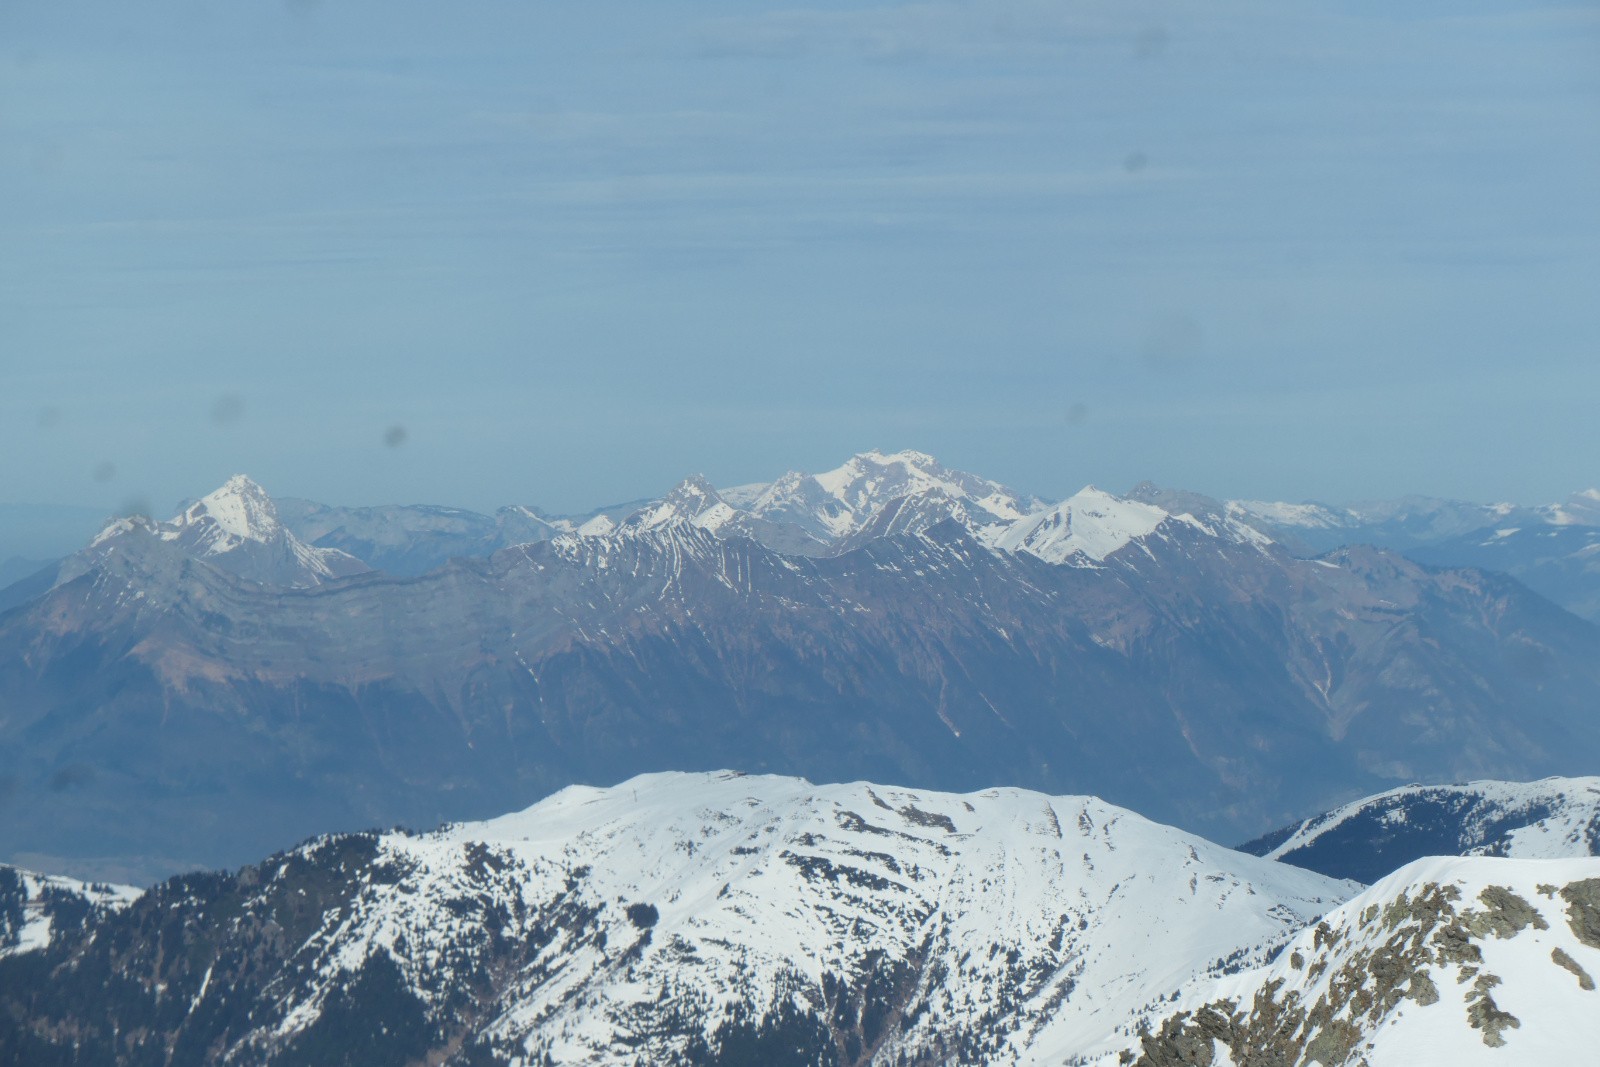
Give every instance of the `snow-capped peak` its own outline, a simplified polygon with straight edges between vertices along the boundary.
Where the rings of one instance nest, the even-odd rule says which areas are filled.
[[[261,486],[244,474],[236,474],[216,490],[191,505],[172,521],[176,526],[190,526],[209,519],[229,535],[240,539],[268,543],[282,532],[277,510],[271,498]]]
[[[812,476],[791,471],[768,486],[748,507],[753,516],[797,524],[811,534],[831,541],[855,533],[879,510],[896,498],[934,494],[953,500],[963,500],[980,512],[982,521],[1012,522],[1043,509],[1045,501],[1018,493],[999,483],[965,472],[946,468],[928,454],[910,450],[891,452],[872,450],[856,454],[839,467]]]
[[[690,523],[715,531],[737,516],[736,510],[726,503],[707,479],[701,475],[695,475],[682,481],[663,498],[635,512],[626,519],[622,526],[629,529],[654,529],[673,523]]]
[[[1099,562],[1135,539],[1147,536],[1172,516],[1160,507],[1118,497],[1090,485],[1049,510],[1012,524],[995,539],[995,547],[1011,552],[1025,552],[1052,563],[1091,561]]]
[[[371,569],[366,564],[341,550],[308,545],[281,523],[274,501],[263,488],[245,475],[235,475],[218,489],[186,507],[169,522],[155,522],[139,517],[114,520],[88,546],[91,554],[115,551],[125,536],[140,530],[189,554],[243,577],[268,586],[304,587]]]

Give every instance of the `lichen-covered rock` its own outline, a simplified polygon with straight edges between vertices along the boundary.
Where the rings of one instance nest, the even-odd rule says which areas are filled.
[[[1580,942],[1591,947],[1600,948],[1600,878],[1592,878],[1568,884],[1560,889],[1560,895],[1568,904],[1567,916],[1570,927]]]
[[[1404,868],[1302,933],[1277,960],[1256,972],[1192,986],[1166,1016],[1148,1024],[1133,1061],[1141,1067],[1221,1063],[1237,1067],[1407,1067],[1418,1062],[1513,1063],[1573,1062],[1572,1051],[1600,1046],[1600,1003],[1589,970],[1600,960],[1600,859],[1512,860],[1473,857],[1423,860]]]
[[[1582,966],[1559,946],[1552,950],[1551,957],[1553,962],[1572,973],[1578,980],[1580,988],[1586,991],[1593,991],[1595,987],[1594,980]]]

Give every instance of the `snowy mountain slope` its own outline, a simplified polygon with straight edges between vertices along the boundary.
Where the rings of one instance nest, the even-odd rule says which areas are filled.
[[[762,517],[729,504],[703,476],[695,476],[681,482],[662,499],[648,504],[627,516],[615,528],[579,530],[586,536],[605,536],[618,531],[654,530],[673,524],[689,524],[721,537],[746,537],[776,551],[804,555],[818,555],[829,547],[795,524]]]
[[[1456,1065],[1555,1064],[1587,1062],[1600,1040],[1600,859],[1534,860],[1434,857],[1417,861],[1390,875],[1304,931],[1269,965],[1232,976],[1196,982],[1161,1018],[1146,1016],[1147,1034],[1126,1056],[1107,1055],[1099,1062],[1164,1067],[1181,1064],[1402,1067],[1431,1062]]]
[[[1558,858],[1600,855],[1600,777],[1556,778],[1527,783],[1484,780],[1460,785],[1408,786],[1368,797],[1240,846],[1240,850],[1336,876],[1369,882],[1406,863],[1428,855],[1480,855],[1522,858]]]
[[[192,504],[169,521],[161,522],[139,517],[117,519],[100,532],[87,549],[63,562],[57,583],[68,581],[91,568],[97,558],[116,551],[132,539],[149,536],[170,544],[188,555],[260,584],[287,588],[308,587],[369,570],[365,563],[337,549],[313,547],[300,539],[281,522],[274,502],[261,487],[244,475],[235,475],[221,487]]]
[[[141,891],[132,887],[83,882],[58,876],[41,874],[0,863],[0,957],[45,949],[54,939],[73,936],[105,913],[123,908],[138,896]]]
[[[1024,552],[1050,563],[1093,567],[1132,543],[1141,542],[1168,524],[1185,525],[1209,537],[1258,547],[1270,544],[1270,540],[1251,527],[1222,518],[1206,522],[1187,512],[1173,513],[1158,506],[1131,498],[1120,498],[1090,486],[1061,503],[1038,514],[1019,519],[985,539],[997,548],[1012,552]]]
[[[1041,510],[1048,505],[1038,498],[1018,493],[994,481],[941,466],[933,457],[912,450],[890,453],[871,451],[856,455],[837,468],[813,476],[791,471],[770,484],[748,505],[749,513],[759,518],[794,524],[821,542],[830,543],[854,533],[880,509],[897,498],[936,493],[948,499],[961,501],[980,524],[1009,523]]]
[[[519,814],[418,836],[397,833],[321,840],[232,877],[179,878],[158,887],[90,939],[54,950],[75,959],[21,1017],[0,1009],[0,1052],[69,1039],[92,1056],[116,1031],[180,1050],[170,1063],[202,1062],[198,1051],[220,1048],[230,1061],[269,1065],[335,1061],[336,1042],[382,1041],[383,1062],[584,1064],[1035,1063],[1041,1048],[1082,1050],[1112,1041],[1128,1019],[1195,978],[1259,961],[1357,887],[1233,852],[1096,800],[1003,789],[961,796],[868,785],[815,786],[801,779],[660,773],[604,790],[574,786]],[[174,940],[161,951],[139,937],[161,915]],[[104,969],[120,979],[101,991],[91,985]],[[0,1003],[12,986],[0,964]],[[161,1014],[162,1000],[188,1009]]]

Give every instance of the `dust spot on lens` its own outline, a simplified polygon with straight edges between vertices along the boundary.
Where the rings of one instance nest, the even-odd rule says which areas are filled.
[[[409,436],[405,426],[396,424],[390,427],[384,432],[383,439],[385,445],[391,448],[395,448],[404,444]]]
[[[227,425],[236,422],[244,415],[244,399],[236,394],[224,394],[216,399],[211,408],[212,421],[218,425]]]
[[[47,406],[39,410],[37,419],[39,427],[45,429],[54,428],[61,423],[63,416],[61,409],[54,406]]]
[[[94,767],[80,763],[65,766],[56,771],[49,780],[49,788],[53,791],[59,792],[89,784],[95,779]]]
[[[124,501],[118,511],[119,516],[130,518],[148,518],[151,512],[151,507],[148,500],[140,496],[131,496]]]
[[[1124,171],[1130,174],[1135,174],[1145,169],[1149,163],[1148,156],[1142,151],[1137,150],[1127,154],[1122,163]]]
[[[1067,425],[1072,426],[1082,425],[1087,421],[1089,412],[1087,406],[1082,403],[1074,403],[1068,406],[1064,414],[1064,419]]]
[[[91,476],[95,482],[105,483],[111,481],[116,475],[116,465],[110,461],[101,461],[94,466],[91,472]]]

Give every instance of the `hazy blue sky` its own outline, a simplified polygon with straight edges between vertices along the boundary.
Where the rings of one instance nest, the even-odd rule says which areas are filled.
[[[1594,4],[1138,2],[828,3],[289,2],[89,3],[0,1],[0,500],[164,508],[246,470],[273,491],[339,502],[535,503],[566,510],[658,492],[692,471],[726,484],[827,467],[865,447],[913,447],[1048,496],[1151,479],[1219,494],[1338,500],[1412,492],[1538,502],[1600,481],[1600,10]]]

